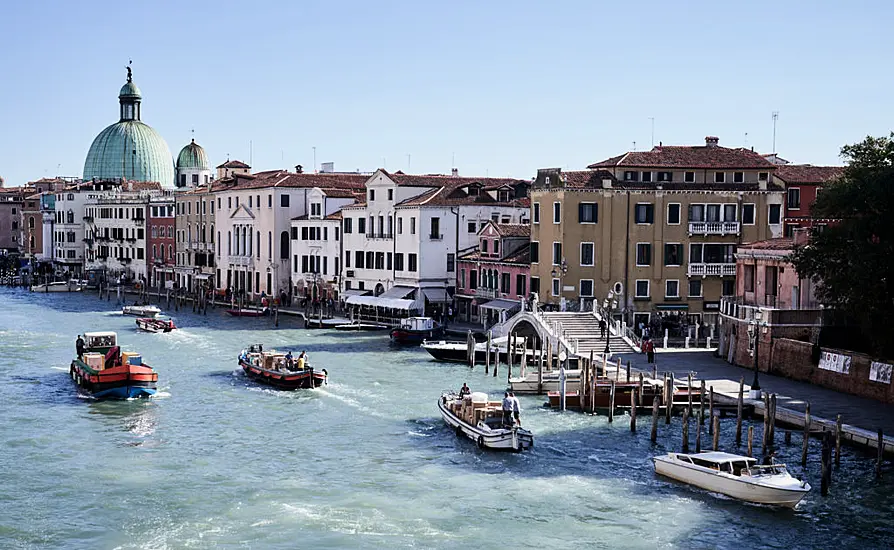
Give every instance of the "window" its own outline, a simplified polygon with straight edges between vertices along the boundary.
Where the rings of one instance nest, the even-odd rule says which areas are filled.
[[[384,252],[375,252],[375,269],[381,270],[385,268],[385,256]]]
[[[530,262],[533,264],[539,263],[539,242],[533,240],[530,244]]]
[[[268,208],[272,208],[272,194],[268,194]]]
[[[540,224],[540,206],[539,202],[532,204],[532,223],[536,224]]]
[[[594,243],[590,242],[586,242],[580,244],[580,266],[594,266]]]
[[[743,183],[744,181],[744,173],[742,172],[734,172],[734,183]]]
[[[681,205],[678,203],[671,203],[667,205],[667,225],[680,225],[680,213]]]
[[[501,285],[500,288],[501,293],[508,294],[510,293],[511,289],[510,290],[511,278],[510,273],[505,272],[501,274],[500,281]]]
[[[416,218],[414,217],[410,217],[410,234],[415,236],[416,232]]]
[[[470,270],[469,275],[469,287],[467,287],[471,290],[474,290],[478,288],[477,283],[477,276],[478,272],[475,270]]]
[[[437,216],[430,219],[430,240],[441,240],[442,237],[440,233],[440,226],[439,224],[440,220]]]
[[[755,225],[755,204],[748,203],[743,205],[742,214],[742,223],[745,225]]]
[[[625,182],[626,181],[637,181],[638,173],[639,172],[633,171],[625,171],[623,177]]]
[[[558,225],[561,221],[561,202],[554,202],[553,207],[553,223]]]
[[[690,279],[688,285],[689,286],[688,293],[689,297],[695,298],[698,297],[702,297],[702,279]]]
[[[642,177],[641,181],[644,182],[651,182],[652,180],[652,172],[648,171],[644,171],[643,173],[642,171]]]
[[[404,271],[404,253],[395,253],[394,260],[394,269],[397,271]]]
[[[351,268],[351,252],[349,251],[345,251],[345,258],[344,262],[345,264],[345,268]]]
[[[447,256],[447,272],[452,274],[455,270],[455,254],[453,253],[448,253]]]
[[[666,171],[664,172],[658,172],[657,175],[657,181],[662,182],[672,182],[673,180],[673,173],[671,172]]]
[[[362,269],[366,266],[364,261],[365,257],[363,251],[355,251],[355,267],[358,269]]]
[[[689,263],[725,263],[730,264],[735,263],[735,244],[714,244],[690,243],[690,254]]]
[[[715,172],[714,175],[714,182],[717,183],[725,183],[725,173],[723,172]]]
[[[760,172],[758,175],[758,180],[761,181],[768,181],[769,177],[769,173],[767,172]]]
[[[651,224],[654,220],[654,216],[653,205],[650,203],[639,203],[635,205],[635,223],[640,224]]]
[[[593,297],[593,287],[594,287],[592,279],[581,279],[580,282],[580,297]]]
[[[413,253],[408,253],[408,271],[413,272],[417,272],[417,254]]]
[[[560,282],[558,278],[553,278],[552,281],[552,296],[559,296],[560,294]]]
[[[722,280],[722,296],[731,296],[735,294],[735,280]]]
[[[635,298],[647,298],[650,296],[649,292],[650,280],[636,280],[635,285]]]
[[[688,171],[684,173],[684,182],[690,183],[694,183],[695,181],[695,172],[691,171]]]
[[[598,219],[598,205],[595,203],[579,203],[579,223],[597,223]]]
[[[280,259],[288,259],[290,242],[289,241],[289,232],[283,231],[280,238]]]
[[[248,203],[249,208],[251,208],[253,204],[252,196],[250,196],[248,197],[249,205]],[[197,210],[198,212],[198,207]]]
[[[744,292],[754,292],[755,276],[755,265],[743,265],[743,274]]]
[[[562,256],[562,243],[558,242],[553,242],[553,250],[552,265],[557,265],[557,266],[561,264]]]
[[[343,233],[347,234],[352,233],[352,227],[353,223],[352,222],[353,218],[344,218],[343,223]]]
[[[664,266],[677,266],[681,265],[683,252],[683,245],[678,243],[666,243],[664,253]]]
[[[688,222],[705,222],[705,205],[701,204],[690,204],[688,210]]]
[[[521,274],[516,274],[516,296],[526,296],[526,275],[519,273]]]
[[[723,220],[727,222],[735,222],[736,220],[737,208],[735,204],[723,204]]]
[[[665,294],[665,298],[679,298],[679,280],[665,280],[666,289]]]
[[[540,278],[538,277],[532,276],[530,279],[530,292],[534,293],[535,292],[539,293],[540,291]]]
[[[366,230],[366,218],[362,217],[361,217],[357,219],[358,223],[357,225],[358,227],[357,233],[363,235],[361,234],[365,234]]]
[[[790,188],[787,192],[787,209],[800,209],[800,188]]]
[[[636,266],[647,266],[651,265],[651,243],[637,243],[636,248]]]
[[[489,251],[489,244],[488,246],[489,241],[486,239],[481,239],[480,244],[481,248],[481,252],[486,253],[490,252]]]
[[[781,223],[781,205],[777,204],[770,204],[768,211],[768,223],[771,225],[777,225]]]
[[[307,227],[302,227],[301,230],[301,240],[309,240],[309,228]]]
[[[388,189],[387,192],[387,200],[392,201],[393,199],[393,189]]]
[[[706,222],[719,222],[721,214],[721,205],[717,204],[707,204],[706,207]]]
[[[472,221],[473,222],[468,222],[467,227],[467,232],[470,233],[476,233],[477,229],[477,225],[476,222]],[[400,222],[399,224],[399,233],[400,231]]]
[[[369,199],[370,201],[374,201],[375,199],[375,191],[374,189],[370,189],[369,192]]]
[[[500,250],[500,241],[498,240],[494,240],[493,250],[494,254],[499,254]]]
[[[290,205],[290,197],[288,194],[284,194],[282,195],[281,196],[281,207],[289,207]]]
[[[375,253],[372,251],[367,251],[365,258],[365,264],[367,269],[373,269],[375,265]]]

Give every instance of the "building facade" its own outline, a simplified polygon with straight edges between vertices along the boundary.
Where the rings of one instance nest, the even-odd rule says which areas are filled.
[[[213,289],[218,282],[220,273],[216,261],[220,246],[218,239],[219,233],[215,225],[217,202],[213,189],[213,182],[207,186],[203,185],[187,191],[175,193],[175,231],[176,239],[175,274],[178,286],[193,292],[197,290],[196,283],[209,281]]]
[[[0,188],[0,254],[16,254],[20,252],[22,243],[21,239],[22,233],[21,224],[23,200],[23,189],[19,187],[14,188]]]
[[[478,233],[478,245],[474,251],[461,255],[458,264],[459,271],[456,294],[456,318],[464,322],[481,323],[486,326],[505,320],[505,316],[520,308],[521,301],[527,299],[530,291],[529,281],[530,271],[530,224],[504,224],[488,221]]]
[[[796,228],[810,228],[816,225],[824,225],[835,221],[827,219],[814,219],[812,212],[812,207],[818,193],[822,188],[842,175],[845,168],[837,166],[815,166],[807,164],[785,164],[778,166],[774,179],[785,187],[786,193],[784,231],[784,237],[793,237]]]
[[[147,243],[146,247],[147,257],[147,278],[149,286],[156,287],[170,287],[175,279],[174,269],[176,264],[175,257],[175,203],[174,196],[169,194],[150,196],[147,208]]]
[[[715,323],[721,297],[735,292],[735,251],[738,244],[778,237],[782,235],[784,190],[772,177],[777,167],[753,151],[720,147],[717,138],[708,137],[704,146],[658,146],[649,151],[626,153],[589,166],[588,171],[566,172],[556,169],[539,170],[532,193],[531,289],[539,294],[540,301],[557,308],[578,309],[605,302],[610,290],[619,307],[612,312],[634,326],[647,325],[657,316],[664,324]]]

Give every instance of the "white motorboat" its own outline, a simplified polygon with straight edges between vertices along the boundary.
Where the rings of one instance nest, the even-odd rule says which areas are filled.
[[[83,290],[83,287],[78,280],[71,280],[69,281],[61,281],[42,284],[32,287],[33,292],[78,292]]]
[[[145,318],[140,318],[136,319],[136,324],[139,329],[146,332],[157,333],[167,333],[177,328],[172,320],[168,318],[163,319],[152,317],[147,317]]]
[[[153,318],[160,314],[161,310],[157,306],[151,305],[131,305],[122,307],[122,313],[125,315],[132,315],[140,317],[146,317]]]
[[[758,465],[756,460],[750,457],[720,452],[706,452],[694,454],[672,453],[661,456],[653,457],[656,473],[714,492],[747,502],[788,507],[794,507],[804,498],[811,488],[807,481],[801,481],[789,474],[784,464]]]
[[[502,416],[502,405],[500,401],[490,402],[486,393],[474,392],[461,398],[457,393],[449,392],[443,394],[438,401],[438,407],[446,423],[455,430],[457,436],[464,436],[476,442],[479,448],[485,449],[521,451],[533,446],[533,433],[517,426],[504,427]]]

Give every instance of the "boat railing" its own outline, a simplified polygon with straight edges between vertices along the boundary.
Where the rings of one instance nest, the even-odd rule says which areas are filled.
[[[753,477],[773,475],[784,474],[788,472],[785,464],[773,464],[771,465],[754,465],[747,468],[744,471],[748,476]]]

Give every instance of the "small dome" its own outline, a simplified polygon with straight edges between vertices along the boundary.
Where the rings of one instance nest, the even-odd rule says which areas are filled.
[[[157,181],[165,188],[172,188],[174,184],[174,169],[169,149],[165,141],[154,129],[138,120],[130,120],[116,123],[104,129],[93,141],[86,158],[83,174],[83,179],[114,180]]]
[[[122,87],[119,93],[119,98],[124,98],[141,99],[141,93],[137,85],[130,80],[128,80]]]
[[[176,167],[178,170],[185,169],[190,169],[209,170],[209,163],[204,149],[192,139],[191,143],[182,148],[177,158]]]

